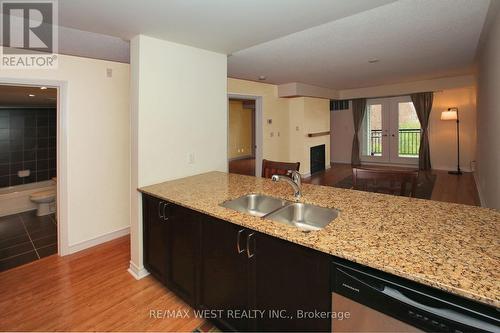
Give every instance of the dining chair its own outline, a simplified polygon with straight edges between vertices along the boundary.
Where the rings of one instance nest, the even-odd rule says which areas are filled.
[[[283,175],[287,175],[289,171],[299,171],[300,166],[300,162],[291,163],[289,162],[284,162],[272,161],[263,159],[262,164],[262,178],[271,178],[273,174]]]

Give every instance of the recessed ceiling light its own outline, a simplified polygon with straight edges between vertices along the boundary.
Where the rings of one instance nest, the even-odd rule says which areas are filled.
[[[380,60],[376,58],[371,58],[373,59],[369,59],[368,62],[371,63],[376,63],[380,61]]]
[[[43,86],[39,88],[42,90],[46,90],[48,88],[44,86]]]
[[[30,94],[27,96],[31,97],[35,97],[35,95],[34,94]]]
[[[262,81],[265,80],[266,80],[266,76],[262,75],[257,78]]]

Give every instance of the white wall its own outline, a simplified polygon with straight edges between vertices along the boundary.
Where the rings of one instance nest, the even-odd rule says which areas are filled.
[[[492,25],[485,39],[485,43],[479,53],[478,96],[477,102],[478,106],[478,143],[477,166],[477,175],[479,191],[481,199],[483,205],[500,210],[500,13],[497,12],[492,19]]]
[[[132,161],[131,194],[131,272],[138,277],[143,273],[142,250],[142,214],[139,194],[136,188],[152,184],[214,170],[227,171],[227,59],[226,55],[203,50],[141,35],[131,39],[131,93]],[[189,163],[189,154],[194,154],[194,163]]]
[[[440,118],[442,111],[446,110],[450,107],[458,107],[459,111],[460,124],[460,168],[464,171],[471,171],[471,162],[476,159],[476,99],[474,86],[473,87],[461,88],[446,90],[434,94],[433,108],[429,120],[429,134],[431,161],[432,169],[445,170],[456,170],[457,160],[456,125],[456,121],[442,121]]]
[[[317,133],[330,131],[330,121],[329,100],[325,99],[306,97],[290,98],[289,119],[290,128],[289,131],[289,140],[290,161],[300,162],[300,173],[305,176],[310,176],[310,148],[314,146],[325,144],[325,164],[328,169],[330,163],[330,135],[314,137],[308,137],[308,133]]]
[[[457,155],[456,154],[456,123],[452,121],[440,121],[441,112],[450,107],[458,107],[460,119],[460,139],[461,169],[465,171],[471,171],[471,162],[476,159],[476,119],[475,88],[471,86],[458,88],[447,89],[434,93],[434,100],[429,122],[429,132],[431,163],[433,169],[444,170],[456,170]],[[331,161],[338,163],[351,163],[351,156],[352,143],[354,132],[352,114],[351,108],[347,110],[331,112]]]
[[[263,111],[262,128],[263,137],[262,152],[263,158],[278,161],[289,161],[289,118],[288,114],[289,106],[289,98],[278,98],[278,87],[275,85],[237,79],[227,78],[227,89],[229,94],[236,94],[256,96],[262,97],[262,113]],[[268,124],[268,120],[272,120],[272,124]]]
[[[349,89],[339,91],[340,100],[341,99],[370,98],[396,95],[401,95],[422,92],[449,89],[472,86],[476,83],[473,75],[465,75],[463,76],[446,77],[442,78],[408,82],[386,85],[374,86],[361,88]]]
[[[53,70],[0,70],[0,82],[8,82],[17,81],[24,84],[49,82],[63,86],[58,117],[59,126],[58,139],[58,178],[65,173],[64,186],[64,197],[58,199],[60,206],[63,202],[66,207],[59,207],[60,213],[64,212],[64,221],[59,221],[67,224],[61,239],[65,252],[74,251],[95,244],[95,239],[102,236],[105,238],[117,231],[122,234],[128,232],[129,220],[129,179],[130,175],[129,122],[129,65],[121,63],[62,55],[58,55],[59,67]],[[107,68],[113,69],[113,78],[106,77]],[[62,146],[63,136],[67,138],[67,146]],[[65,112],[65,117],[61,117],[61,112]]]

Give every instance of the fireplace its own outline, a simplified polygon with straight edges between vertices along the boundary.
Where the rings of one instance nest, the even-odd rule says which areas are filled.
[[[317,172],[325,170],[325,144],[316,146],[310,148],[310,162],[311,174],[313,174]]]

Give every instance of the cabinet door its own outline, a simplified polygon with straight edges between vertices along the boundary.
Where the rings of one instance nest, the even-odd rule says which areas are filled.
[[[202,226],[202,261],[200,303],[202,309],[215,310],[222,310],[222,316],[216,320],[225,329],[236,331],[246,331],[251,329],[248,319],[233,318],[231,310],[248,310],[248,295],[249,291],[248,284],[248,258],[245,250],[248,230],[224,221],[209,217],[205,217]],[[238,238],[239,238],[242,252],[237,250]]]
[[[167,252],[166,248],[168,231],[167,230],[167,221],[164,220],[163,215],[163,209],[164,201],[151,196],[143,195],[143,238],[144,260],[144,264],[147,270],[160,281],[164,283],[166,282],[167,274]]]
[[[330,266],[328,256],[319,252],[286,241],[258,233],[255,238],[255,243],[250,244],[256,255],[250,260],[254,273],[255,297],[255,309],[266,311],[263,318],[256,320],[256,331],[330,331],[330,319],[315,318],[311,319],[301,318],[301,311],[308,312],[320,311],[326,314],[331,311],[330,272]]]
[[[167,286],[192,306],[196,304],[197,282],[199,263],[200,229],[200,214],[191,210],[185,208],[171,203],[167,203],[165,214],[168,223],[167,252]]]

